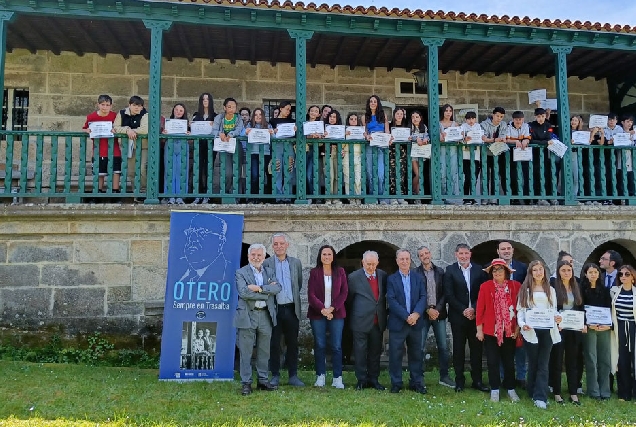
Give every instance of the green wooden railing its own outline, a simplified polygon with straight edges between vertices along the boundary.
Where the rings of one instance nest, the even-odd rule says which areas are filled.
[[[213,152],[213,139],[208,136],[162,135],[160,147],[148,146],[148,153],[143,153],[141,138],[131,159],[127,158],[128,137],[119,134],[109,139],[107,172],[104,177],[103,192],[98,191],[99,143],[81,132],[3,131],[0,146],[0,196],[5,202],[11,198],[43,198],[73,202],[84,202],[101,199],[120,200],[145,199],[150,188],[161,200],[180,199],[189,202],[196,198],[225,203],[254,202],[307,203],[307,199],[319,202],[405,203],[459,204],[465,202],[509,204],[542,201],[570,205],[587,202],[636,204],[636,186],[632,169],[632,159],[636,160],[636,147],[590,146],[573,146],[561,160],[542,146],[531,145],[533,162],[512,162],[512,150],[495,157],[490,155],[486,145],[467,145],[459,143],[433,143],[431,159],[411,158],[411,143],[396,143],[385,149],[372,148],[366,141],[302,139],[306,148],[297,150],[296,139],[272,139],[271,145],[251,145],[239,137],[235,153]],[[122,160],[120,192],[113,185],[113,159],[116,140],[122,147]],[[147,159],[156,158],[155,174],[146,176],[141,163]],[[304,173],[296,173],[296,162],[303,151]],[[573,171],[567,177],[563,170]]]

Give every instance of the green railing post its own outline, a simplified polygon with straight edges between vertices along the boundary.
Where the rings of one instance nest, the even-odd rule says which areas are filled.
[[[572,47],[564,46],[551,46],[551,50],[555,55],[555,72],[556,88],[558,104],[559,127],[562,142],[572,149],[571,141],[570,122],[570,115],[567,80],[567,55],[572,52]],[[575,194],[573,190],[573,180],[571,162],[571,156],[569,150],[562,159],[563,187],[565,201],[565,205],[576,205]],[[558,177],[553,178],[558,180]]]
[[[432,204],[442,204],[441,189],[441,184],[440,141],[439,136],[440,132],[439,125],[439,108],[438,49],[443,45],[445,40],[440,38],[428,38],[422,37],[421,41],[427,48],[427,52],[428,66],[427,70],[428,74],[427,80],[428,96],[428,112],[430,143],[433,144],[431,158],[431,188]]]
[[[296,136],[296,204],[307,204],[306,193],[306,167],[305,162],[306,158],[305,139],[303,135],[302,124],[304,120],[306,107],[306,42],[313,37],[314,32],[306,30],[288,30],[290,37],[295,40],[295,47],[296,59],[295,63],[296,79],[296,125],[297,129]],[[319,165],[314,165],[315,169]]]
[[[5,11],[1,11],[0,14],[0,90],[4,90],[5,65],[6,57],[7,28],[9,23],[14,17],[14,12]],[[0,97],[0,111],[2,110],[4,97]]]
[[[144,25],[151,31],[150,64],[149,79],[149,101],[148,103],[149,109],[148,157],[147,162],[146,204],[158,204],[159,163],[159,159],[160,141],[159,143],[161,104],[161,76],[163,32],[167,30],[171,27],[172,22],[168,21],[154,20],[143,20]],[[126,176],[121,176],[124,181]]]

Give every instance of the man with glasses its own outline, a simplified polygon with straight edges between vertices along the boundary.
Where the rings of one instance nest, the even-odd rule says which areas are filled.
[[[227,222],[215,215],[207,215],[197,214],[192,219],[189,227],[184,230],[186,241],[184,247],[184,257],[188,263],[188,268],[179,280],[185,283],[190,282],[209,281],[213,281],[217,282],[230,280],[230,276],[227,271],[229,264],[224,255],[223,250],[223,246],[226,241]],[[207,276],[214,274],[213,278],[206,279],[206,272],[209,272]]]
[[[617,280],[617,273],[618,269],[622,266],[623,260],[619,253],[613,250],[608,250],[603,254],[599,260],[599,265],[603,272],[601,276],[602,282],[606,288],[610,288],[616,284],[618,284]]]

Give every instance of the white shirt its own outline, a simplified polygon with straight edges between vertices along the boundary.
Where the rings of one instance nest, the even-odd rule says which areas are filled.
[[[324,306],[325,308],[329,308],[331,307],[332,295],[332,276],[329,276],[325,275],[324,277],[325,289],[325,297]]]
[[[463,268],[459,263],[458,261],[458,265],[460,269],[461,270],[467,285],[469,297],[469,303],[468,307],[472,309],[472,305],[470,295],[470,290],[471,292],[470,285],[470,270],[472,266],[472,264],[468,264],[467,268]]]

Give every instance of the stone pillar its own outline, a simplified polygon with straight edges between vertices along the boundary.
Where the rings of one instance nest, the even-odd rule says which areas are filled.
[[[5,64],[6,54],[7,28],[9,23],[14,17],[14,12],[2,11],[0,14],[0,90],[4,91]],[[0,112],[3,106],[2,103],[4,98],[0,95]]]
[[[570,115],[567,80],[567,55],[572,52],[572,47],[564,46],[551,46],[551,50],[555,55],[555,75],[559,122],[560,135],[561,141],[571,149],[571,142]],[[564,196],[566,205],[574,205],[576,204],[572,173],[571,158],[569,150],[562,159],[562,179]]]
[[[306,65],[307,61],[306,52],[306,42],[313,37],[314,32],[305,30],[288,30],[289,36],[295,40],[295,45],[296,59],[295,63],[296,79],[296,125],[297,129],[296,138],[296,204],[307,204],[306,193],[306,168],[305,164],[306,160],[305,154],[306,150],[306,143],[302,128],[303,120],[305,116],[306,104]]]
[[[432,204],[442,204],[441,191],[441,184],[440,141],[439,136],[440,132],[439,125],[439,83],[438,74],[439,64],[438,51],[446,39],[436,38],[426,38],[422,37],[421,41],[427,48],[427,68],[428,76],[427,81],[428,103],[428,111],[429,131],[430,141],[433,146],[431,158],[431,186]]]
[[[143,20],[144,24],[151,32],[151,45],[149,79],[149,93],[148,112],[149,118],[148,149],[147,196],[145,202],[147,204],[158,204],[159,162],[159,156],[160,144],[159,140],[161,107],[161,82],[162,50],[163,32],[169,29],[172,23],[168,21],[152,20]]]

